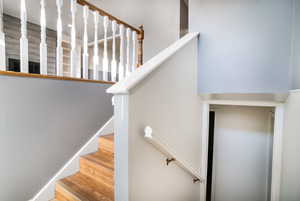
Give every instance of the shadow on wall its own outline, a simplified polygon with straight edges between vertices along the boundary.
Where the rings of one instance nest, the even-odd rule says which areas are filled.
[[[0,189],[0,201],[22,201],[31,199],[57,172],[104,124],[113,114],[113,108],[111,102],[111,96],[104,91],[111,85],[65,81],[20,78],[1,76],[0,78],[0,89],[2,93],[2,97],[0,101],[1,110],[0,119],[0,157],[6,163],[0,169],[0,184],[3,188]]]

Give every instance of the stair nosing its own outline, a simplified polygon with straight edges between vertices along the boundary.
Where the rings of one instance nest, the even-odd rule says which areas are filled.
[[[71,194],[73,198],[77,201],[91,201],[88,199],[83,197],[76,192],[74,192],[74,190],[63,182],[64,181],[59,181],[58,180],[57,185],[60,185],[64,191],[65,191],[69,194]]]
[[[90,162],[95,163],[97,165],[99,165],[103,167],[112,171],[114,171],[114,167],[109,167],[109,166],[98,161],[92,160],[94,159],[89,158],[86,156],[82,156],[80,159],[86,160]]]
[[[71,187],[62,180],[59,180],[57,183],[57,185],[61,185],[59,186],[64,190],[62,191],[66,191],[66,193],[71,194],[75,201],[93,201],[95,200],[91,200],[80,194],[74,191],[72,187]],[[101,183],[101,185],[105,185],[107,187],[111,187],[106,185],[105,184],[98,181],[88,176],[81,173],[76,173],[79,174],[80,174],[93,180],[93,182],[100,184]],[[97,192],[102,196],[110,200],[112,199],[110,197],[106,195],[101,192]],[[77,184],[72,182],[73,181],[68,181],[71,183],[79,188],[80,188]],[[72,175],[68,177],[71,177],[75,175]],[[68,178],[67,176],[66,178]]]

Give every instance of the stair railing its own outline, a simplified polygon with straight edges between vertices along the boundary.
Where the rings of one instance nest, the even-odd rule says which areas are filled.
[[[48,75],[47,50],[47,20],[46,11],[48,2],[44,0],[40,0],[40,30],[41,34],[40,51],[40,78],[55,77],[66,77],[87,80],[98,80],[116,82],[126,77],[138,67],[143,64],[143,47],[144,33],[143,26],[136,28],[121,20],[115,17],[85,0],[56,0],[57,18],[57,26],[56,30],[57,34],[56,61],[56,75]],[[20,0],[20,20],[21,24],[20,51],[20,76],[24,77],[26,73],[30,77],[38,77],[36,76],[30,76],[27,25],[27,12],[28,0]],[[65,33],[63,26],[63,9],[66,1],[70,1],[71,24],[69,24],[71,31],[69,45],[70,43],[69,64],[69,75],[64,68],[64,58],[63,37]],[[0,0],[0,74],[9,75],[7,63],[7,59],[5,53],[5,31],[3,27],[3,0]],[[93,55],[89,55],[89,32],[88,27],[92,25],[94,30]],[[76,27],[77,21],[78,9],[82,9],[83,13],[82,19],[83,21],[83,27]],[[99,29],[103,32],[104,38],[102,40],[104,44],[103,51],[99,52]],[[89,70],[91,67],[89,56],[93,59],[92,76],[89,76]],[[83,37],[79,38],[77,34],[80,28],[83,33]],[[110,57],[108,53],[108,47],[113,51]],[[116,40],[120,40],[120,46],[116,47]],[[82,40],[82,45],[78,45],[78,40]],[[18,73],[13,72],[11,75],[18,76]],[[109,38],[113,41],[111,45],[109,43]],[[102,68],[102,78],[99,74]],[[82,50],[80,53],[78,53],[78,49]],[[112,36],[107,35],[111,32]],[[88,19],[92,19],[92,23]],[[103,21],[103,25],[99,23]],[[120,55],[118,59],[116,55]]]
[[[166,163],[167,167],[170,163],[174,162],[192,177],[194,183],[198,182],[202,182],[201,183],[205,180],[201,178],[200,173],[195,170],[184,160],[180,158],[178,153],[176,153],[176,151],[166,144],[164,140],[157,136],[153,134],[153,131],[151,127],[147,126],[144,130],[144,137],[146,140],[148,142],[153,145],[156,149],[166,156]]]

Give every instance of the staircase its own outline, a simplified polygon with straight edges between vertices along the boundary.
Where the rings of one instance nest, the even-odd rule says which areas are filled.
[[[80,158],[80,171],[73,175],[62,179],[57,182],[56,187],[56,197],[51,201],[114,201],[114,135],[107,135],[99,138],[99,148],[97,152],[84,156]]]

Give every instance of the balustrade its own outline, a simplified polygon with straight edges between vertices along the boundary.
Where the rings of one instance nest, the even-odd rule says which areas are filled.
[[[62,77],[67,75],[67,77],[84,79],[109,81],[116,82],[126,78],[138,67],[142,65],[144,32],[142,27],[136,28],[100,9],[84,0],[56,0],[54,3],[56,11],[46,12],[49,4],[53,1],[40,0],[40,58],[39,62],[40,68],[40,74],[44,76],[52,76],[49,70],[48,60],[47,31],[48,27],[46,14],[52,13],[57,13],[56,28],[56,61],[55,68],[56,76]],[[21,24],[20,51],[20,73],[29,73],[29,46],[27,30],[28,16],[28,6],[30,6],[30,0],[20,0],[20,20]],[[0,71],[4,71],[8,69],[7,60],[5,53],[5,31],[3,27],[3,2],[4,0],[0,0],[0,53],[2,57],[0,60]],[[66,22],[67,18],[64,12],[70,12],[71,22]],[[64,51],[66,48],[63,43],[69,44],[68,51]],[[70,28],[70,32],[63,26],[67,24]],[[69,72],[66,72],[66,63],[68,64]],[[83,13],[80,18],[77,17],[79,13]],[[93,42],[88,41],[93,38]],[[67,57],[68,62],[64,61]],[[88,71],[92,71],[91,75]]]

